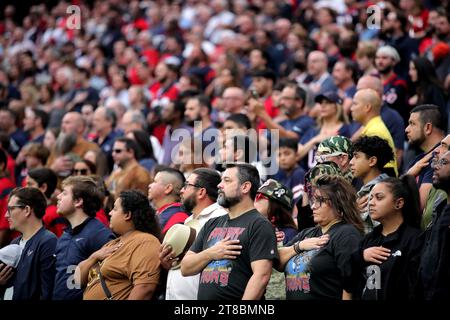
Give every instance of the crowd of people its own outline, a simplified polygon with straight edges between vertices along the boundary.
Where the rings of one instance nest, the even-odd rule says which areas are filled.
[[[271,299],[332,300],[448,300],[450,296],[450,162],[450,9],[448,1],[420,0],[335,0],[269,1],[251,0],[119,1],[60,0],[52,4],[35,4],[22,16],[14,5],[5,5],[0,20],[0,300],[132,300],[250,300]]]

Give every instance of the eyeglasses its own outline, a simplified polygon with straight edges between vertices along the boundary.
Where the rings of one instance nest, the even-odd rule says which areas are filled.
[[[112,152],[115,153],[119,154],[120,153],[125,150],[121,149],[113,149]]]
[[[448,165],[449,163],[450,165],[450,161],[444,158],[439,160],[437,160],[436,158],[432,160],[431,164],[433,168],[435,168]]]
[[[331,157],[335,157],[340,156],[345,154],[341,152],[334,152],[336,153],[327,154],[317,155],[316,154],[314,158],[315,162],[319,163],[328,162]]]
[[[72,174],[76,175],[80,174],[78,175],[87,175],[88,169],[73,169],[72,172]]]
[[[317,204],[317,208],[321,208],[322,204],[325,202],[330,200],[331,199],[326,197],[320,196],[314,196],[309,199],[309,204],[311,208],[316,207]]]
[[[185,189],[189,186],[191,186],[195,188],[203,188],[202,186],[195,184],[193,184],[186,182],[183,184],[183,188]]]
[[[22,209],[26,207],[26,205],[10,205],[12,206],[7,206],[7,212],[10,214],[13,209],[18,208],[22,208]]]

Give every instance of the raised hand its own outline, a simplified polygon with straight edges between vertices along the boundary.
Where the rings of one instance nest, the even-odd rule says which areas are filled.
[[[378,247],[372,247],[365,249],[363,253],[363,257],[366,262],[370,262],[378,264],[380,264],[387,260],[390,255],[391,250],[390,249],[380,246]]]
[[[318,249],[322,247],[329,242],[329,236],[330,235],[326,234],[319,237],[307,238],[301,241],[300,241],[299,245],[300,249],[306,251],[311,250]]]
[[[107,247],[103,247],[92,254],[92,258],[96,259],[98,261],[102,261],[112,254],[113,253],[122,246],[122,243],[121,242],[117,244],[112,246]]]
[[[160,252],[159,257],[161,266],[165,269],[168,270],[172,268],[173,264],[177,262],[179,260],[178,258],[174,258],[172,254],[173,250],[171,246],[165,243],[160,246]]]
[[[242,247],[243,246],[239,245],[240,241],[238,240],[230,240],[230,237],[227,237],[222,240],[218,242],[213,246],[207,249],[208,251],[208,255],[211,260],[234,259],[236,259],[240,255]]]

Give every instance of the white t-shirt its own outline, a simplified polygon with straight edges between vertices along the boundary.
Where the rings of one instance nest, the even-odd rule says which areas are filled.
[[[4,296],[4,300],[12,300],[13,296],[14,289],[13,285],[5,290]],[[19,241],[19,245],[23,251],[26,244],[27,240],[20,239],[22,240]]]
[[[178,269],[170,270],[168,272],[166,290],[166,300],[197,300],[198,287],[199,287],[200,274],[185,277],[181,274],[181,270],[179,267]],[[197,219],[201,227],[202,228],[209,219],[221,216],[228,213],[225,209],[215,202],[201,211]],[[185,224],[193,219],[192,215],[185,220]]]

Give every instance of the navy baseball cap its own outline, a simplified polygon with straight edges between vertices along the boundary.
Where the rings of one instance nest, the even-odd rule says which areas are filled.
[[[332,91],[329,91],[322,94],[320,94],[315,98],[315,102],[321,103],[324,99],[333,103],[342,104],[343,101],[342,100],[337,93]]]

